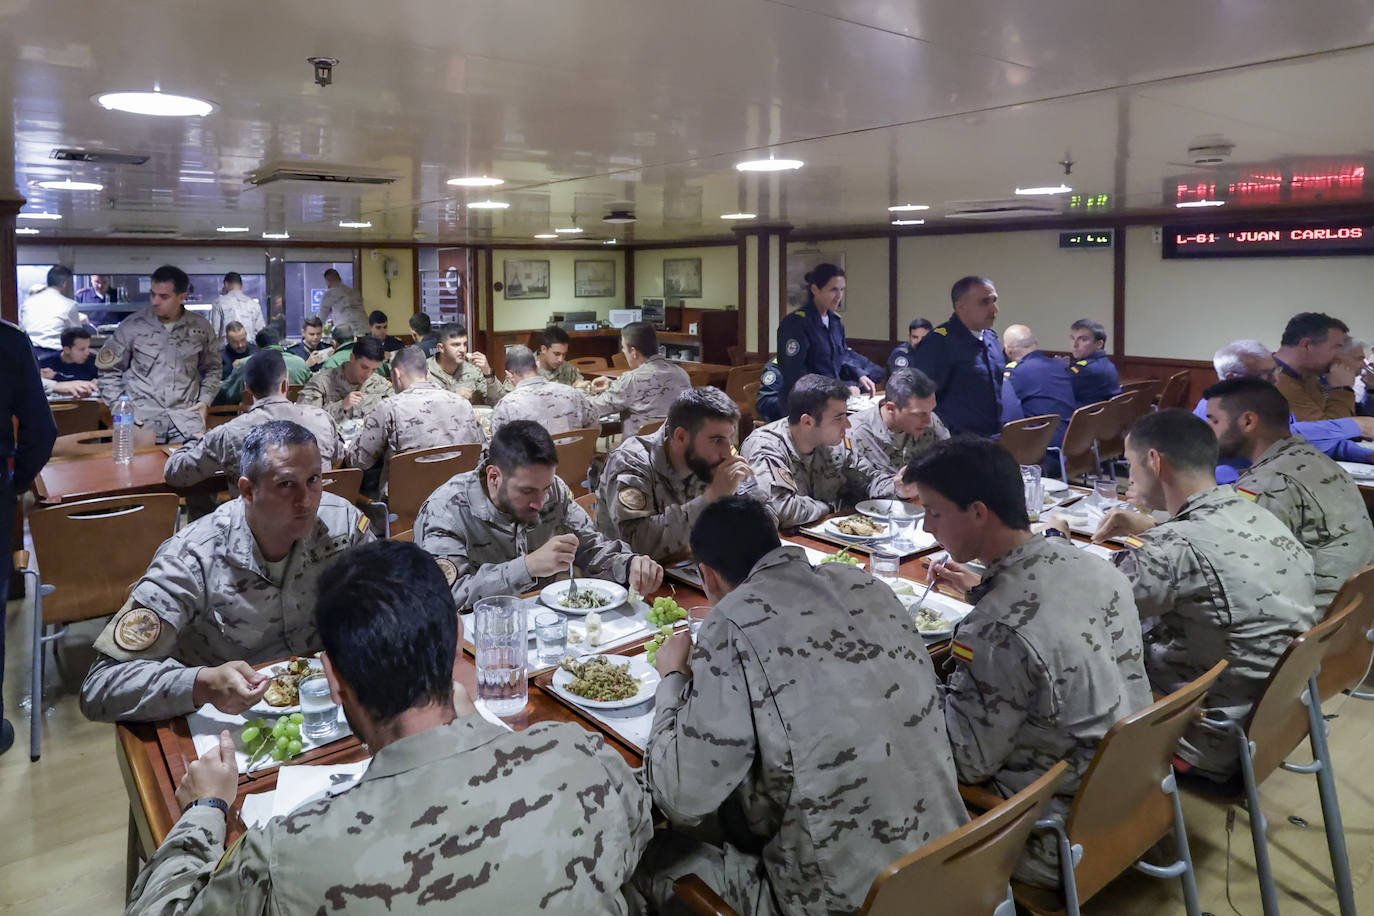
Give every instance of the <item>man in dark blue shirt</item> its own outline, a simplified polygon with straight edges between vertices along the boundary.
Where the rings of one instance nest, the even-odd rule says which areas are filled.
[[[912,321],[909,326],[909,337],[907,341],[897,346],[890,354],[887,365],[887,372],[889,376],[894,372],[900,369],[909,367],[912,353],[924,337],[928,335],[933,329],[933,325],[928,319],[918,318]]]
[[[59,382],[78,381],[97,381],[98,372],[90,346],[91,334],[86,328],[67,328],[60,336],[61,350],[44,358],[39,361],[40,370],[50,371],[52,380]]]
[[[1003,423],[1030,417],[1057,414],[1064,421],[1057,430],[1051,444],[1059,445],[1075,406],[1070,372],[1063,363],[1039,349],[1038,341],[1026,325],[1011,325],[1003,333],[1003,347],[1009,361],[1004,372],[1002,391]]]
[[[924,372],[937,386],[937,413],[952,434],[966,433],[993,436],[1001,431],[1001,386],[1005,360],[997,334],[991,330],[998,313],[998,295],[991,281],[983,277],[968,276],[956,281],[951,290],[954,312],[950,319],[924,338],[910,358],[911,366]]]
[[[1121,393],[1118,371],[1105,352],[1107,334],[1103,325],[1089,319],[1081,319],[1071,324],[1071,338],[1072,360],[1069,367],[1076,406],[1082,406],[1107,400]]]

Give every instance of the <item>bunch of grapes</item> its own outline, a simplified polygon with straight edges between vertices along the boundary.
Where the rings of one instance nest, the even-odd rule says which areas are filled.
[[[661,626],[658,633],[646,644],[646,661],[651,665],[655,665],[657,652],[658,650],[668,638],[672,636],[674,630],[670,624]]]
[[[662,596],[655,599],[647,615],[648,622],[653,625],[662,627],[683,619],[687,616],[686,610],[680,607],[673,597]]]
[[[300,729],[303,718],[302,713],[292,713],[272,721],[262,718],[255,719],[246,723],[240,734],[244,749],[249,755],[249,766],[267,756],[280,763],[299,755],[303,748]]]

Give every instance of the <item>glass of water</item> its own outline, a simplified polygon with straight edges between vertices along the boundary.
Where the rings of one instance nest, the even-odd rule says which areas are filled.
[[[1020,467],[1026,508],[1030,519],[1037,520],[1044,508],[1044,484],[1042,476],[1042,468],[1038,465],[1024,465]]]
[[[918,522],[918,515],[903,504],[897,504],[893,510],[893,514],[889,520],[889,531],[891,535],[891,547],[902,554],[917,549],[916,530]]]
[[[873,576],[891,584],[897,580],[900,566],[900,555],[889,551],[874,551],[870,556],[870,571]]]
[[[1094,491],[1100,506],[1105,510],[1115,505],[1120,500],[1116,482],[1112,477],[1097,477],[1094,482]]]
[[[711,610],[712,606],[695,606],[687,609],[687,618],[690,634],[694,642],[695,642],[699,629]]]
[[[328,682],[322,672],[307,677],[299,682],[298,688],[303,719],[301,729],[303,735],[315,741],[328,737],[336,731],[338,724],[338,707],[332,699]]]
[[[553,611],[545,611],[537,615],[534,620],[538,657],[541,664],[556,664],[563,658],[566,651],[568,631],[568,623],[566,614]]]
[[[526,666],[528,637],[525,603],[518,596],[494,596],[478,600],[474,608],[474,626],[473,641],[476,659],[478,699],[496,716],[512,716],[521,712],[527,703],[528,687]]]

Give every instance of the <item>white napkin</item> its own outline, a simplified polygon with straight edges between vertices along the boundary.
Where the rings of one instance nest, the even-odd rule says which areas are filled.
[[[236,756],[239,773],[247,773],[248,754],[244,752],[239,741],[239,732],[249,719],[245,716],[227,714],[207,704],[186,717],[195,749],[198,757],[218,748],[219,733],[227,728],[236,740]],[[312,739],[301,733],[303,751],[330,743],[352,734],[351,729],[338,708],[338,725],[332,734],[323,739]],[[254,772],[280,765],[269,756],[254,763]]]

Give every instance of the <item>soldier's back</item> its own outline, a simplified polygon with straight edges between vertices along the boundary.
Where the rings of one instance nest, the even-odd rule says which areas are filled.
[[[432,385],[410,387],[400,394],[385,399],[379,410],[388,409],[392,420],[391,447],[394,452],[456,444],[481,444],[485,439],[470,402],[456,394]]]
[[[529,420],[539,423],[553,436],[573,430],[597,426],[597,418],[589,400],[579,391],[567,385],[550,381],[540,375],[519,382],[495,405],[492,416],[492,432],[494,433],[507,423],[518,420]]]

